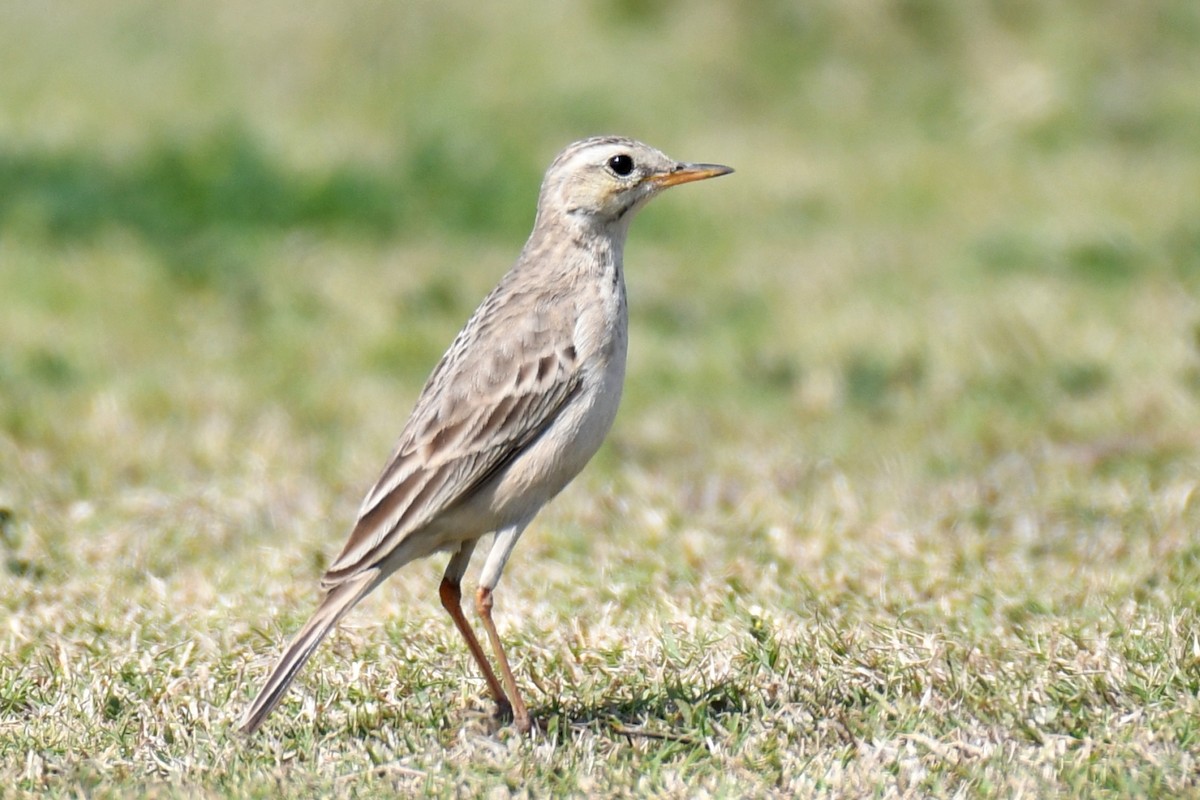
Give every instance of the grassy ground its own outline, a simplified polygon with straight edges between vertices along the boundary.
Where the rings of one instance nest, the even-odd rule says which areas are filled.
[[[907,1],[898,3],[641,4],[614,1],[484,10],[465,4],[110,3],[60,9],[11,1],[0,12],[0,642],[0,795],[299,795],[409,791],[448,795],[1200,796],[1200,143],[1200,14],[1194,2]],[[317,580],[386,455],[430,366],[524,241],[542,168],[565,142],[594,132],[628,132],[683,158],[733,164],[737,175],[672,193],[638,218],[627,253],[633,324],[628,394],[611,438],[593,464],[527,531],[498,594],[498,620],[542,730],[527,742],[492,724],[483,684],[435,597],[441,564],[415,564],[366,602],[318,654],[262,734],[245,742],[232,729],[282,642],[314,606]]]

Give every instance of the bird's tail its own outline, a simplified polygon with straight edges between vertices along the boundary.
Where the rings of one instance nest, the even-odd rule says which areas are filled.
[[[240,727],[242,734],[251,735],[256,731],[283,697],[294,678],[318,646],[338,622],[364,597],[378,584],[379,574],[378,569],[370,569],[332,588],[309,620],[297,634],[282,655],[256,698],[243,717]]]

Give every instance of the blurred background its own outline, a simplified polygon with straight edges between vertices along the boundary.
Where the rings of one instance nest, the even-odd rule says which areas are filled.
[[[86,795],[104,778],[168,776],[234,793],[248,770],[324,776],[394,759],[461,786],[488,786],[495,761],[543,794],[640,785],[645,769],[694,769],[734,795],[776,792],[811,774],[854,797],[925,774],[917,795],[996,787],[1013,796],[1055,794],[1107,780],[1117,794],[1169,794],[1194,783],[1200,542],[1200,5],[1196,0],[577,1],[553,3],[125,1],[60,3],[0,2],[0,717],[0,772],[32,793],[63,774]],[[318,582],[438,356],[521,249],[544,168],[569,141],[602,132],[636,136],[680,159],[731,164],[736,174],[671,192],[638,216],[626,252],[632,326],[627,394],[612,434],[593,464],[530,528],[510,564],[497,614],[533,703],[573,745],[526,755],[458,735],[484,693],[433,596],[438,564],[398,573],[313,661],[277,724],[288,745],[245,750],[227,729],[280,640],[310,612]],[[610,732],[605,714],[684,733],[641,742]],[[428,747],[427,728],[456,750]]]
[[[730,163],[737,175],[672,193],[641,215],[627,251],[633,325],[629,385],[621,417],[586,486],[603,487],[630,471],[712,488],[738,514],[747,486],[763,485],[792,507],[814,499],[821,463],[853,477],[857,521],[934,512],[933,485],[998,468],[1011,453],[1030,460],[1034,484],[1065,487],[1044,506],[1092,519],[1108,506],[1062,500],[1097,475],[1126,494],[1195,477],[1200,370],[1200,8],[1194,1],[899,0],[895,2],[636,2],[621,0],[494,6],[461,3],[91,2],[68,6],[13,0],[0,7],[0,486],[16,572],[113,563],[169,574],[184,560],[220,576],[211,545],[277,547],[283,527],[311,519],[311,557],[318,561],[388,451],[427,372],[480,298],[512,262],[530,226],[541,173],[562,145],[586,135],[615,132],[641,138],[681,159]],[[961,512],[984,528],[996,521],[982,498]],[[824,518],[794,518],[788,537],[820,529]]]

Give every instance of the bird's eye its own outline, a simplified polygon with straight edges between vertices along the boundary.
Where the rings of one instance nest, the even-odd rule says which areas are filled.
[[[611,157],[607,163],[610,170],[618,176],[624,177],[629,175],[633,171],[634,163],[631,157],[625,154],[622,154]]]

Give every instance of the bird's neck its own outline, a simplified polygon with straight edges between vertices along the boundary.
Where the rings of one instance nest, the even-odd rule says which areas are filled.
[[[592,217],[575,217],[571,215],[563,215],[551,220],[540,217],[525,248],[526,255],[541,259],[540,253],[552,257],[554,263],[576,270],[582,268],[597,271],[616,280],[623,280],[622,269],[624,248],[628,230],[628,219],[622,219],[601,224]]]

